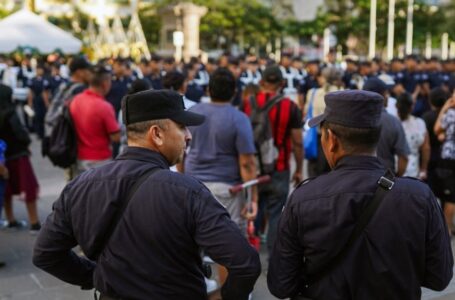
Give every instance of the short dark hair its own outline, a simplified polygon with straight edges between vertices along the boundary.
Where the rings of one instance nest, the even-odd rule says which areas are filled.
[[[341,144],[343,148],[347,153],[351,154],[374,151],[376,149],[380,136],[381,131],[381,127],[365,128],[360,128],[348,127],[334,123],[324,121],[321,126],[324,131],[330,129],[333,133],[339,139]]]
[[[445,103],[446,101],[450,96],[444,89],[440,87],[433,88],[430,92],[429,96],[430,102],[433,106],[437,108],[441,108]]]
[[[226,101],[226,102],[231,100],[235,93],[236,85],[236,81],[234,75],[228,69],[224,68],[218,68],[211,76],[209,82],[209,89],[210,95],[212,99]]]
[[[100,87],[102,84],[104,82],[111,78],[111,71],[107,68],[101,65],[97,65],[91,69],[92,74],[90,82],[90,85],[96,87]]]
[[[410,114],[412,110],[413,103],[413,99],[411,94],[410,94],[406,92],[401,94],[397,97],[397,100],[396,104],[398,115],[400,119],[401,120],[405,120]]]
[[[173,71],[166,73],[166,74],[163,78],[163,87],[166,89],[170,89],[176,91],[180,90],[182,88],[185,81],[185,77],[181,72],[177,71]]]
[[[132,82],[130,87],[128,91],[128,94],[133,94],[142,91],[147,90],[151,88],[150,82],[144,79],[136,79],[136,80]]]

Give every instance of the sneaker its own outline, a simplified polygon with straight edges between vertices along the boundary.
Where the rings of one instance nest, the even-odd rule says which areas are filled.
[[[15,221],[8,222],[7,228],[10,229],[22,229],[27,227],[27,222],[23,220],[19,221],[13,220]]]
[[[209,279],[205,278],[205,281],[207,289],[207,293],[211,293],[218,289],[218,285],[216,280]]]
[[[30,226],[30,231],[29,231],[31,235],[37,235],[41,228],[41,224],[39,223],[35,223]]]
[[[4,229],[7,228],[8,224],[8,221],[1,219],[0,220],[0,229]]]

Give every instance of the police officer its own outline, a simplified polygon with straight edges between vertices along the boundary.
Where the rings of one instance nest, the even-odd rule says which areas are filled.
[[[375,156],[376,147],[381,131],[380,125],[384,99],[378,93],[352,90],[329,93],[325,98],[326,111],[310,121],[310,126],[321,124],[321,141],[324,152],[332,171],[300,185],[290,197],[281,217],[277,239],[268,270],[268,286],[272,294],[280,298],[293,297],[299,294],[311,299],[420,299],[422,286],[436,290],[443,290],[452,279],[453,261],[449,234],[442,215],[441,209],[428,186],[419,181],[408,178],[392,178]],[[374,208],[371,203],[379,205]]]
[[[35,244],[33,261],[35,265],[64,281],[88,289],[95,287],[101,294],[101,299],[207,299],[200,253],[201,249],[214,260],[228,269],[229,275],[221,291],[222,299],[247,299],[260,272],[260,263],[258,254],[248,243],[224,208],[201,183],[190,177],[169,171],[169,167],[181,161],[187,144],[192,138],[186,126],[200,125],[205,120],[202,115],[184,111],[182,96],[175,92],[167,90],[155,91],[149,90],[126,96],[122,104],[123,119],[127,127],[128,147],[117,159],[105,165],[85,172],[65,187],[60,197],[53,205],[53,212],[48,218]],[[79,257],[70,249],[79,244],[87,258]]]

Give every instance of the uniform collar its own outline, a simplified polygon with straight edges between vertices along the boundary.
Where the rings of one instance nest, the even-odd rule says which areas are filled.
[[[369,156],[355,155],[350,156],[345,156],[340,159],[335,166],[334,170],[338,170],[345,169],[343,170],[365,169],[384,169],[383,165],[377,157]]]
[[[140,147],[126,147],[123,153],[122,153],[115,159],[120,160],[136,160],[155,164],[159,167],[165,169],[169,169],[169,164],[165,158],[159,153],[146,148]]]

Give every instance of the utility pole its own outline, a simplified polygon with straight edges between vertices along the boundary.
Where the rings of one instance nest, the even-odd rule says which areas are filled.
[[[388,20],[388,24],[387,45],[387,58],[389,61],[393,59],[394,53],[394,29],[395,9],[395,0],[389,0]]]
[[[370,6],[370,23],[369,44],[369,59],[371,59],[375,57],[376,36],[376,29],[377,9],[377,0],[371,0]]]
[[[407,22],[406,41],[406,49],[405,54],[408,55],[412,54],[413,48],[413,21],[414,1],[412,0],[408,0],[407,17]]]

